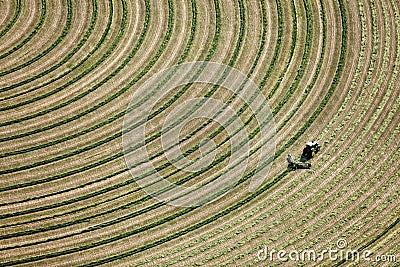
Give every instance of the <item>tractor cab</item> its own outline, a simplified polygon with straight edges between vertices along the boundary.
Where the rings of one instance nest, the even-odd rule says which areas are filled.
[[[320,149],[320,145],[316,142],[314,141],[310,141],[312,142],[307,142],[305,148],[304,146],[303,152],[300,158],[300,161],[304,162],[308,161],[314,157],[319,151]]]

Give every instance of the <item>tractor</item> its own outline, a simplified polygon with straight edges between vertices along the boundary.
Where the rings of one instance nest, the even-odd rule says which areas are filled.
[[[288,168],[292,170],[301,169],[309,169],[311,168],[311,164],[309,161],[318,153],[320,149],[320,145],[316,142],[314,141],[310,141],[312,142],[307,142],[306,145],[303,150],[302,154],[299,159],[300,160],[294,160],[292,155],[288,154],[287,158],[286,158],[288,162]]]

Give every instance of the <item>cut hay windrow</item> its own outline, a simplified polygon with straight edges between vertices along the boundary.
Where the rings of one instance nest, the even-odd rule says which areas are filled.
[[[325,45],[325,40],[323,37],[323,42],[322,49],[319,62],[318,65],[317,70],[313,78],[312,83],[308,88],[311,88],[313,84],[314,84],[318,76],[319,72],[322,62],[322,58],[324,57]],[[303,96],[302,101],[300,101],[294,112],[292,112],[289,116],[289,118],[285,119],[283,123],[278,126],[277,131],[279,132],[284,126],[286,122],[290,120],[290,118],[300,107],[304,101],[308,94],[309,90],[306,90]],[[326,18],[324,13],[323,4],[321,1],[322,10],[321,13],[322,20],[324,36],[326,35]],[[223,241],[227,241],[226,235],[223,239],[218,242],[214,242],[213,246],[215,246],[222,243]],[[232,236],[234,236],[238,234],[248,227],[247,226],[242,229],[237,229]],[[207,249],[211,249],[209,247],[205,248],[199,249],[198,253],[204,253]],[[265,202],[261,207],[257,207],[257,210],[262,210],[264,206],[265,207],[267,206]],[[207,239],[211,238],[216,233],[212,233],[214,234],[207,236]],[[230,251],[234,249],[232,246],[225,251]],[[190,253],[191,257],[197,255],[196,253]],[[239,221],[245,221],[245,218],[240,218]],[[215,255],[214,254],[212,258],[219,257]],[[245,244],[245,242],[241,242],[240,246],[241,245]],[[309,17],[309,14],[307,13],[307,17]],[[254,216],[255,212],[251,214]],[[254,225],[249,226],[253,228]],[[186,250],[187,246],[185,246]],[[226,228],[225,231],[227,230]]]
[[[66,204],[64,203],[56,203],[58,204],[54,206],[53,204],[53,206],[49,206],[48,208],[52,207],[52,208],[56,206],[60,206]],[[70,200],[65,203],[70,203],[73,201],[71,200]],[[30,211],[32,212],[37,211],[37,209],[33,210]],[[112,188],[110,189],[112,189],[116,188],[114,187]],[[24,213],[19,213],[22,214]],[[222,130],[221,128],[220,130]],[[226,139],[225,141],[227,141]],[[93,196],[92,194],[91,196]]]
[[[9,23],[0,31],[0,38],[4,36],[15,24],[19,17],[21,13],[21,0],[17,0],[15,4],[15,11],[13,16]]]
[[[74,48],[61,60],[57,64],[46,70],[40,73],[22,81],[3,88],[0,88],[0,92],[2,92],[17,88],[17,87],[22,86],[42,77],[56,70],[63,65],[77,53],[84,45],[92,34],[96,23],[98,18],[98,4],[96,0],[93,0],[92,3],[93,7],[93,11],[90,24],[88,29],[83,36],[75,48]],[[89,52],[87,56],[79,63],[68,71],[40,85],[25,91],[2,98],[0,101],[11,99],[34,91],[40,88],[48,85],[64,77],[84,63],[102,44],[105,40],[109,32],[111,24],[112,18],[112,4],[110,3],[110,15],[108,19],[109,22],[106,29],[101,38],[100,41],[93,50]],[[23,102],[20,101],[17,103],[9,106],[1,107],[0,110],[1,111],[12,109],[22,106],[26,104],[31,103],[43,98],[48,97],[47,93],[45,96],[41,96],[33,98]],[[59,36],[58,42],[63,37],[69,32],[67,31],[63,32],[63,36]],[[57,42],[52,45],[56,46]],[[70,24],[70,15],[69,17],[69,24]],[[71,25],[68,25],[69,28]]]
[[[68,34],[71,28],[71,24],[73,13],[72,6],[72,2],[69,0],[68,3],[68,11],[67,15],[66,24],[61,34],[49,47],[39,54],[33,58],[27,61],[26,61],[22,64],[11,68],[4,71],[0,72],[0,77],[12,73],[16,71],[24,68],[39,60],[56,48],[63,40]],[[20,46],[18,46],[13,49],[10,51],[14,52],[18,50]],[[7,53],[3,55],[0,55],[0,59],[9,55]],[[29,40],[29,38],[27,38],[27,43]],[[45,11],[45,7],[44,5],[44,9]],[[0,90],[0,92],[2,91],[4,90]]]
[[[26,38],[20,43],[7,51],[7,52],[0,54],[0,59],[6,58],[8,56],[12,54],[17,51],[32,39],[40,29],[44,23],[45,21],[46,16],[47,6],[46,0],[42,0],[41,3],[41,9],[42,7],[40,19],[38,23],[32,31],[27,38]]]
[[[399,231],[399,173],[396,166],[400,156],[398,142],[400,93],[398,89],[400,44],[399,4],[396,0],[347,2],[342,0],[283,1],[216,0],[205,2],[193,0],[159,2],[155,1],[95,0],[82,5],[70,0],[44,0],[37,2],[16,0],[12,3],[0,2],[0,8],[6,17],[0,26],[0,73],[4,73],[0,90],[1,163],[0,208],[0,266],[36,265],[113,266],[277,266],[308,265],[304,262],[260,261],[256,253],[265,246],[278,250],[336,247],[338,238],[345,238],[349,248],[360,250],[370,249],[377,254],[399,254],[399,245],[395,242]],[[248,103],[220,86],[189,84],[176,88],[151,111],[148,120],[140,120],[128,129],[123,128],[123,116],[134,113],[145,103],[141,99],[127,111],[131,95],[152,75],[175,64],[205,60],[226,64],[253,78],[256,85],[269,101],[277,124],[277,143],[275,155],[261,160],[256,157],[270,140],[257,141],[265,124],[258,125]],[[140,187],[140,182],[156,172],[178,185],[208,184],[221,178],[224,173],[246,163],[242,159],[236,160],[236,166],[225,166],[245,142],[230,143],[244,129],[251,142],[248,166],[236,185],[228,185],[209,196],[210,200],[232,189],[227,195],[205,206],[176,208],[154,199]],[[172,126],[159,130],[165,116],[182,102],[195,97],[220,98],[243,119],[243,124],[228,135],[225,128],[234,123],[233,117],[222,124],[214,122],[225,108],[214,109],[211,117],[191,122],[179,136],[180,155],[168,160],[165,155],[173,146],[158,147],[164,133],[175,130]],[[285,154],[298,152],[305,142],[312,140],[322,144],[321,151],[312,161],[311,170],[286,170]],[[131,176],[124,158],[126,152],[135,153],[146,149],[154,169]],[[122,136],[147,124],[149,131],[142,141],[122,151]],[[248,192],[247,187],[253,175],[263,173],[269,177],[255,192]],[[199,157],[216,154],[211,163],[200,170],[187,172]],[[175,126],[196,112],[197,104],[175,118]],[[211,139],[216,146],[204,153],[196,139]],[[324,259],[322,266],[353,265],[350,261]],[[178,168],[174,164],[185,158],[191,159]],[[248,96],[251,103],[257,97],[255,93]],[[140,161],[133,165],[139,167],[147,162]],[[168,76],[155,91],[173,76]],[[78,13],[82,7],[88,14]],[[220,81],[229,75],[225,72]]]
[[[51,254],[49,255],[53,256],[60,255],[61,251],[60,253]],[[175,218],[178,215],[176,214],[172,216]],[[189,208],[189,209],[186,210],[188,211],[193,210],[191,209],[193,208]],[[339,68],[339,70],[341,66],[342,67],[344,66],[339,64]],[[37,256],[36,258],[30,258],[32,259],[36,259],[34,260],[38,259]],[[347,33],[346,32],[344,29],[343,34]],[[87,246],[87,248],[89,248],[93,246],[91,245],[92,246]],[[326,102],[329,98],[325,98]],[[72,252],[73,251],[69,250],[68,253]],[[114,240],[114,238],[113,238],[108,241]],[[327,97],[330,97],[330,95],[327,95]],[[342,48],[342,53],[343,51],[343,46]],[[343,53],[340,55],[343,56]],[[340,73],[338,70],[337,73]],[[243,180],[240,181],[243,182]],[[342,20],[343,22],[343,17]],[[330,87],[333,88],[335,87]],[[98,245],[100,244],[99,242]],[[346,39],[345,37],[344,39]],[[322,103],[324,103],[323,101]],[[101,244],[103,244],[102,242]],[[343,40],[342,41],[343,43]]]

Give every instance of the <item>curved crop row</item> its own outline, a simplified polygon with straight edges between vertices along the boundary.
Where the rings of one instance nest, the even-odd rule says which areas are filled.
[[[326,0],[275,2],[240,0],[217,0],[207,3],[194,0],[157,2],[148,0],[135,3],[123,0],[95,0],[84,6],[88,13],[76,15],[80,7],[70,0],[53,2],[43,1],[30,12],[24,2],[17,0],[7,8],[8,15],[0,32],[0,38],[8,36],[11,30],[22,31],[5,45],[2,73],[10,74],[10,80],[0,91],[2,117],[0,121],[2,149],[0,215],[0,266],[28,265],[121,266],[194,266],[198,265],[211,266],[292,266],[293,262],[270,261],[260,262],[256,254],[264,245],[276,249],[335,247],[338,238],[345,238],[350,249],[372,249],[377,253],[399,253],[395,242],[399,225],[398,148],[400,95],[398,90],[400,45],[399,4],[394,0],[353,2]],[[172,65],[189,61],[218,61],[237,68],[251,78],[270,102],[277,126],[277,145],[274,157],[259,159],[258,155],[270,140],[257,141],[266,122],[257,122],[253,113],[264,109],[253,110],[238,95],[218,86],[202,84],[188,84],[177,88],[158,103],[148,116],[126,130],[123,124],[124,116],[133,115],[174,73],[142,96],[134,107],[126,109],[134,92],[153,74]],[[230,190],[227,195],[205,206],[174,207],[151,198],[136,182],[156,172],[178,185],[189,186],[215,182],[226,172],[248,163],[238,183],[228,185],[208,197],[212,199]],[[173,125],[159,131],[166,116],[181,103],[196,97],[220,99],[238,115],[244,124],[228,134],[226,128],[233,126],[234,117],[221,124],[214,122],[225,110],[213,110],[211,117],[192,121],[179,133],[180,154],[171,159],[165,154],[176,147],[160,143],[166,132],[176,133],[175,126],[193,114],[203,101],[180,114]],[[286,170],[285,153],[300,153],[304,142],[316,139],[323,147],[312,161],[312,170]],[[134,154],[147,148],[148,158],[155,168],[132,177],[124,159],[126,153]],[[141,126],[148,127],[145,140],[122,150],[121,137]],[[240,140],[239,145],[230,143],[243,130],[247,131],[250,147],[248,159],[236,159],[236,166],[226,165],[248,140]],[[247,192],[252,175],[266,172],[273,160],[267,179],[255,192]],[[199,158],[214,155],[212,162],[196,171],[189,171]],[[202,142],[196,140],[213,140],[214,148],[204,153]],[[18,29],[25,16],[29,16],[30,29]],[[325,266],[348,264],[344,261],[325,261],[319,263]],[[44,34],[52,20],[58,23],[58,28]],[[40,49],[34,56],[28,44]],[[250,102],[256,100],[257,92],[248,96]],[[185,158],[190,160],[180,166],[175,165]],[[50,17],[58,4],[57,17]],[[141,160],[136,167],[149,163]],[[229,76],[225,71],[220,81]]]

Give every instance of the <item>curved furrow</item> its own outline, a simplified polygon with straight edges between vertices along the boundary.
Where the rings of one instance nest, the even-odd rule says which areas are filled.
[[[16,50],[20,48],[33,37],[42,26],[46,16],[46,12],[47,4],[45,1],[37,2],[39,1],[26,1],[23,3],[21,3],[21,7],[28,7],[22,9],[21,13],[11,27],[15,27],[17,29],[23,29],[22,31],[18,30],[16,34],[12,33],[9,29],[2,37],[2,39],[5,40],[0,46],[0,51],[1,59],[5,58]],[[40,13],[40,15],[35,17],[36,13]],[[28,20],[23,20],[26,18]],[[19,41],[22,39],[20,43]]]
[[[46,67],[42,58],[36,63],[35,70],[31,69],[29,76],[21,81],[18,81],[19,76],[15,73],[12,75],[8,75],[5,80],[9,85],[0,89],[2,92],[17,88],[18,88],[18,92],[11,95],[2,97],[0,100],[5,102],[3,107],[1,107],[0,111],[3,111],[13,109],[35,101],[44,96],[27,96],[27,93],[36,91],[42,87],[47,86],[64,77],[71,72],[85,61],[85,59],[80,62],[77,66],[71,67],[71,63],[63,67],[68,70],[60,75],[56,78],[49,78],[45,76],[51,73],[52,76],[58,75],[60,68],[74,57],[81,57],[86,58],[93,54],[101,45],[101,43],[97,44],[95,49],[89,52],[85,51],[83,55],[80,50],[84,50],[89,49],[86,43],[90,43],[94,42],[92,33],[98,31],[98,13],[104,14],[111,13],[104,9],[97,1],[93,0],[90,7],[80,6],[77,7],[77,13],[71,19],[71,31],[63,33],[64,34],[57,39],[61,42],[66,39],[72,43],[77,43],[76,47],[71,48],[69,44],[60,43],[63,49],[59,49],[54,53],[50,53],[45,57],[57,58],[58,60],[55,65],[42,71]],[[85,17],[81,13],[90,14],[89,10],[85,10],[84,8],[91,9],[90,22],[84,19]],[[60,60],[59,58],[64,52],[68,52],[68,54]],[[105,35],[109,35],[109,23],[108,23]],[[7,100],[11,99],[14,101],[7,105]],[[35,75],[35,73],[39,67],[41,72]],[[83,32],[83,27],[85,27],[87,23],[87,30]],[[22,86],[29,87],[27,88],[21,88]],[[27,75],[26,71],[23,75]],[[38,86],[37,86],[40,82],[42,83]]]
[[[399,248],[396,241],[399,225],[399,184],[397,163],[399,159],[399,117],[400,93],[398,89],[400,44],[399,5],[396,0],[347,2],[342,0],[282,1],[217,0],[202,2],[192,0],[159,2],[155,1],[96,0],[81,2],[72,0],[0,1],[0,75],[0,140],[2,144],[0,151],[0,266],[198,266],[279,266],[306,266],[310,262],[259,261],[256,253],[266,245],[277,250],[335,247],[338,238],[345,238],[349,248],[361,250],[370,249],[377,254],[397,254]],[[222,87],[203,84],[189,84],[176,88],[155,105],[147,119],[143,118],[128,129],[124,129],[124,116],[133,115],[142,107],[147,95],[127,111],[132,95],[153,75],[173,65],[200,60],[213,61],[233,66],[252,79],[270,103],[277,129],[275,156],[259,159],[261,150],[270,140],[258,141],[261,134],[253,113],[261,111],[249,109],[249,103]],[[226,196],[204,206],[174,207],[150,197],[136,182],[157,172],[170,181],[183,186],[206,184],[219,180],[227,169],[234,170],[237,165],[247,169]],[[224,125],[213,121],[224,112],[224,108],[214,110],[211,117],[190,121],[178,134],[181,154],[170,160],[164,155],[175,147],[162,145],[163,134],[175,131],[174,127],[163,128],[161,123],[179,104],[196,97],[215,98],[232,108],[244,124],[229,135],[226,129],[235,121],[231,117]],[[287,153],[301,154],[304,143],[316,139],[323,147],[313,160],[311,170],[288,171],[285,158]],[[124,159],[127,153],[137,154],[144,147],[155,170],[142,172],[133,178]],[[235,166],[227,165],[246,140],[235,146],[231,143],[241,130],[246,130],[251,145],[248,157],[237,161]],[[122,136],[142,125],[146,127],[146,139],[128,149],[123,149]],[[175,164],[183,159],[197,160],[212,153],[216,155],[210,164],[195,172],[188,171],[197,161],[189,161],[178,168]],[[253,174],[267,174],[267,180],[252,193],[247,188]],[[351,261],[326,259],[313,265],[330,266],[355,265]],[[204,100],[175,118],[179,123],[195,112]],[[204,152],[202,140],[211,139],[216,147]],[[141,161],[134,166],[141,167],[148,163]]]
[[[2,22],[0,23],[5,26],[3,27],[2,25],[2,28],[0,32],[0,38],[1,38],[12,28],[19,17],[21,13],[21,0],[17,0],[16,2],[15,0],[14,7],[15,11],[13,13],[12,19],[11,17],[6,25],[4,25],[7,20],[9,17],[12,7],[11,5],[13,5],[9,2],[3,2],[0,4],[10,4],[10,5],[5,8],[3,7],[1,8],[3,12],[5,12],[7,15],[2,18],[4,18]]]
[[[327,98],[326,97],[326,99],[327,99]],[[329,98],[328,97],[328,99],[329,99]]]

